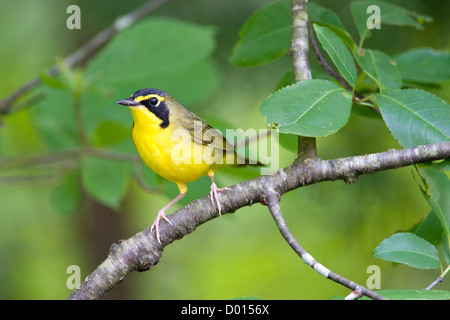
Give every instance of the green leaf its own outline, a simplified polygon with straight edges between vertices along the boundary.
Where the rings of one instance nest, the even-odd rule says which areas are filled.
[[[402,81],[400,72],[396,66],[394,61],[386,54],[377,50],[364,49],[360,50],[355,50],[354,55],[356,60],[366,74],[375,81],[382,92],[392,90],[400,89],[402,85]]]
[[[328,54],[333,62],[336,66],[339,72],[349,84],[354,88],[356,84],[357,74],[356,67],[352,56],[343,42],[334,32],[327,28],[319,26],[314,24],[314,29],[320,42],[325,50]]]
[[[340,29],[345,30],[345,26],[344,25],[337,14],[333,11],[329,9],[323,7],[311,1],[308,5],[308,14],[311,21],[315,23],[322,23],[328,26],[333,26]]]
[[[436,215],[438,217],[444,231],[447,236],[450,236],[450,180],[445,173],[439,170],[432,168],[420,168],[420,172],[421,176],[425,179],[427,186],[426,194],[428,202]]]
[[[39,134],[48,146],[53,150],[65,150],[74,148],[80,144],[80,139],[73,115],[73,97],[69,91],[47,87],[43,87],[38,89],[46,97],[30,110],[33,121],[33,125],[37,130]]]
[[[290,1],[278,1],[262,7],[254,12],[247,20],[242,27],[239,33],[240,39],[233,48],[230,62],[236,66],[245,67],[259,66],[274,60],[284,55],[289,52],[291,45],[292,26],[291,17],[291,5]],[[308,3],[308,12],[310,21],[318,23],[331,29],[351,48],[355,46],[353,40],[336,14],[332,11],[322,7],[314,3]]]
[[[247,20],[239,32],[240,39],[234,47],[230,58],[230,62],[237,66],[245,67],[261,65],[280,57],[288,52],[291,44],[291,32],[290,5],[290,1],[281,1],[266,5],[255,11]]]
[[[360,46],[364,40],[372,34],[367,27],[367,20],[373,13],[371,12],[367,13],[368,6],[375,5],[380,8],[380,20],[381,24],[395,25],[400,26],[410,26],[420,30],[423,30],[422,22],[431,22],[432,18],[428,16],[422,15],[390,3],[381,1],[363,0],[365,1],[353,1],[350,6],[353,18],[361,39]]]
[[[149,80],[153,83],[158,83],[158,77],[179,71],[208,58],[213,52],[215,45],[214,35],[215,29],[211,27],[197,25],[167,18],[154,18],[143,20],[118,34],[88,66],[86,73],[92,77],[102,77],[109,84],[120,84],[145,80]],[[178,56],[183,51],[183,60]]]
[[[376,292],[381,295],[392,300],[450,300],[450,291],[434,290],[425,290],[403,289],[398,290],[381,290]],[[370,298],[363,297],[361,300],[365,300]]]
[[[432,244],[421,238],[411,233],[397,233],[382,241],[378,247],[374,251],[372,255],[373,257],[385,260],[404,264],[415,268],[424,269],[434,269],[440,267],[439,255],[437,250]]]
[[[380,7],[381,15],[381,23],[384,24],[400,26],[406,26],[413,27],[419,30],[424,30],[422,23],[425,22],[431,22],[432,18],[423,14],[419,14],[415,12],[410,10],[391,3],[382,1],[377,1],[367,0],[360,2],[365,2],[366,6],[372,5],[376,5]]]
[[[338,35],[348,48],[353,49],[355,45],[354,41],[342,23],[338,15],[333,11],[318,5],[311,1],[308,5],[308,12],[309,18],[311,22],[328,28],[332,30],[336,35]]]
[[[445,260],[448,266],[449,264],[450,266],[450,239],[449,237],[444,235],[443,237],[442,244],[442,249]]]
[[[94,140],[96,145],[101,146],[116,144],[124,140],[130,138],[130,129],[131,125],[126,127],[116,122],[110,121],[104,121],[99,124],[97,129],[94,134]]]
[[[267,119],[268,124],[277,127],[281,133],[288,133],[306,136],[316,137],[329,135],[337,131],[347,123],[350,115],[352,100],[351,94],[334,83],[326,80],[305,80],[284,88],[276,92],[263,101],[260,108],[262,113]]]
[[[60,79],[56,77],[49,76],[47,73],[43,72],[39,73],[39,75],[42,82],[43,83],[48,86],[54,88],[61,89],[65,89],[67,88],[67,84],[65,83]]]
[[[440,98],[435,96],[428,92],[414,89],[407,89],[377,94],[376,96],[383,118],[390,131],[404,148],[409,148],[421,145],[443,142],[448,140],[450,136],[450,107]]]
[[[360,46],[362,46],[364,40],[371,35],[370,31],[367,27],[367,20],[369,16],[367,13],[368,4],[362,3],[362,1],[353,1],[350,5],[351,12],[358,32],[360,37]]]
[[[54,189],[51,196],[51,203],[54,207],[58,213],[66,214],[74,212],[80,205],[82,197],[81,191],[78,182],[78,175],[74,172],[68,172],[64,178],[61,184]]]
[[[403,53],[397,56],[395,60],[403,78],[408,81],[420,83],[437,84],[448,81],[450,81],[450,53],[443,51],[438,51],[431,48],[416,48]]]
[[[121,200],[125,194],[127,187],[127,172],[121,162],[90,156],[86,156],[82,162],[81,171],[82,183],[85,190],[95,199],[101,203],[114,209],[118,209]]]
[[[442,242],[443,229],[439,219],[433,211],[432,209],[427,216],[418,224],[412,228],[411,228],[410,232],[415,234],[423,239],[428,241],[434,245],[438,245]]]

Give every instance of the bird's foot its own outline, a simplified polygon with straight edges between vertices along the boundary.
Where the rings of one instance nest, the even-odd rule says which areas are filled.
[[[156,237],[159,243],[161,243],[160,239],[159,226],[160,220],[163,219],[172,225],[172,224],[165,214],[165,210],[160,210],[157,216],[157,217],[151,227],[151,231],[156,230]]]
[[[226,187],[224,188],[218,188],[216,184],[213,182],[211,185],[210,199],[213,204],[217,204],[218,209],[219,213],[219,217],[221,214],[221,206],[218,197],[218,193],[227,190],[231,190],[231,189]]]

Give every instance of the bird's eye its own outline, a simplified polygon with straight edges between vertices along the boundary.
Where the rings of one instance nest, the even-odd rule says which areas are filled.
[[[149,99],[149,103],[154,106],[156,106],[158,104],[159,100],[157,98],[153,97]]]

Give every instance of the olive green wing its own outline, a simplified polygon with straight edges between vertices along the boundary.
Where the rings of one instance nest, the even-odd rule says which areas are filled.
[[[264,165],[258,162],[256,163],[243,156],[237,154],[233,145],[229,143],[219,130],[212,127],[197,115],[182,107],[181,105],[177,104],[176,116],[176,121],[175,121],[177,128],[181,128],[188,131],[194,143],[211,147],[221,152],[226,158],[223,163],[232,163],[239,166],[244,165],[260,166]]]
[[[194,142],[198,144],[205,145],[221,150],[226,151],[230,151],[234,152],[234,147],[226,139],[219,130],[212,127],[208,124],[202,119],[193,113],[188,111],[190,115],[180,119],[179,123],[184,129],[188,130]]]

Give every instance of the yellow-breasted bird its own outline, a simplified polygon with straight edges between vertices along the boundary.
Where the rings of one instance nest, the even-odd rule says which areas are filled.
[[[214,181],[214,169],[224,166],[263,165],[258,162],[250,163],[251,161],[244,157],[237,154],[234,148],[219,131],[213,128],[202,119],[182,106],[178,101],[162,90],[148,88],[139,90],[127,98],[116,102],[130,108],[134,121],[132,128],[132,140],[143,162],[156,173],[166,179],[175,182],[179,188],[180,194],[176,197],[166,206],[160,210],[155,221],[151,226],[151,230],[156,229],[156,238],[160,241],[159,225],[161,218],[170,223],[165,213],[171,206],[182,198],[187,192],[186,182],[194,181],[206,174],[212,180],[210,196],[212,203],[216,203],[220,216],[221,208],[217,193],[229,188],[218,188]]]

